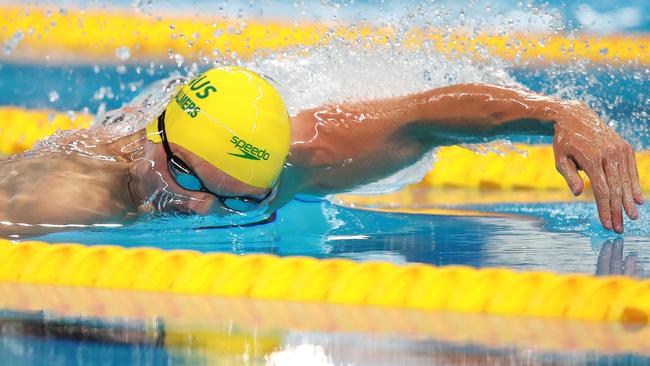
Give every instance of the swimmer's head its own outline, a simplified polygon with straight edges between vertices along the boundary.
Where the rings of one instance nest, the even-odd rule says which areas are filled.
[[[147,138],[165,150],[166,164],[157,163],[158,167],[164,165],[168,174],[163,175],[173,178],[176,184],[189,192],[209,193],[223,205],[244,212],[267,199],[282,170],[290,146],[290,119],[280,94],[263,78],[251,71],[236,67],[220,67],[205,72],[177,90],[161,116],[146,127]]]

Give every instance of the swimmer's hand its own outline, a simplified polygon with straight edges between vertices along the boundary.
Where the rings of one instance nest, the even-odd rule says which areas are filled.
[[[584,183],[577,171],[582,170],[586,173],[590,180],[595,197],[601,222],[606,229],[622,233],[624,229],[622,211],[624,209],[629,218],[634,220],[638,218],[636,204],[643,204],[643,197],[633,148],[599,118],[597,114],[584,104],[577,101],[560,102],[561,107],[555,119],[554,145],[553,145],[557,170],[563,175],[574,195],[580,195],[584,188]]]

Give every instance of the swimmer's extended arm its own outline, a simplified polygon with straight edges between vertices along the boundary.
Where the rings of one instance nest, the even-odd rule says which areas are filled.
[[[613,131],[586,105],[573,101],[565,101],[519,90],[490,85],[468,84],[446,87],[398,98],[352,104],[332,105],[305,111],[294,117],[292,128],[292,147],[288,163],[294,167],[286,177],[293,189],[303,193],[326,194],[344,190],[379,179],[417,160],[432,147],[459,143],[482,142],[495,137],[516,134],[536,134],[553,135],[556,166],[576,196],[582,192],[584,184],[577,171],[584,170],[589,177],[593,187],[601,221],[605,228],[623,232],[622,206],[631,218],[638,218],[635,204],[643,201],[633,148]]]
[[[116,218],[110,221],[106,214],[107,207],[111,208],[112,202],[99,197],[85,195],[83,190],[92,191],[92,187],[86,187],[82,184],[76,184],[79,191],[71,192],[64,189],[50,189],[46,191],[37,191],[18,195],[12,199],[12,203],[4,206],[3,210],[0,214],[0,238],[27,238],[57,232],[76,230],[85,227],[101,227],[103,223],[123,223]]]
[[[111,193],[110,186],[119,185],[118,181],[106,180],[107,184],[101,184],[102,179],[94,179],[104,175],[112,176],[110,172],[103,172],[98,169],[93,169],[84,174],[74,160],[64,155],[52,155],[40,158],[23,155],[18,155],[0,162],[0,175],[5,177],[0,186],[0,238],[31,237],[59,231],[77,230],[81,227],[101,226],[106,223],[124,223],[129,222],[123,212],[130,212],[130,207],[124,207],[119,196]]]

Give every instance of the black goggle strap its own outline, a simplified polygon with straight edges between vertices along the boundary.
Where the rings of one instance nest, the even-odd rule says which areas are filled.
[[[158,130],[160,134],[164,150],[165,150],[167,157],[168,160],[171,160],[173,153],[172,153],[168,142],[164,124],[165,118],[166,110],[163,110],[163,111],[158,118]]]
[[[169,164],[171,164],[179,170],[186,174],[192,175],[196,177],[194,173],[185,163],[185,162],[176,157],[171,150],[167,137],[164,123],[166,110],[164,110],[158,118],[158,130],[161,136],[162,144]]]

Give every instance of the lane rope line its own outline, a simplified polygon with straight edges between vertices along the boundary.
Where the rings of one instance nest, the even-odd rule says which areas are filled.
[[[150,16],[118,9],[108,10],[77,10],[71,8],[62,13],[58,8],[4,5],[0,9],[0,39],[7,45],[15,44],[10,55],[1,57],[35,61],[92,62],[122,64],[126,62],[154,60],[168,62],[189,61],[212,62],[213,57],[229,59],[249,58],[256,53],[285,50],[299,46],[324,46],[337,39],[374,46],[400,42],[407,49],[430,47],[446,55],[468,55],[476,59],[495,56],[512,61],[517,64],[564,64],[584,60],[597,64],[640,66],[650,66],[650,35],[614,35],[576,34],[571,36],[554,34],[522,34],[472,33],[455,30],[414,28],[401,36],[391,27],[378,27],[366,24],[350,25],[309,22],[295,23],[291,21],[252,19],[216,19],[204,16],[169,14]]]
[[[579,274],[563,275],[544,272],[519,273],[509,269],[495,268],[477,269],[464,266],[437,267],[421,264],[402,265],[380,262],[359,263],[344,259],[317,259],[306,257],[280,257],[265,254],[237,255],[221,253],[203,254],[192,251],[174,250],[166,251],[155,248],[126,248],[115,246],[85,246],[78,244],[49,244],[42,242],[13,243],[2,239],[0,243],[0,282],[9,282],[117,289],[276,300],[403,308],[503,315],[630,323],[647,325],[650,314],[650,280],[638,280],[625,277],[597,277]]]

